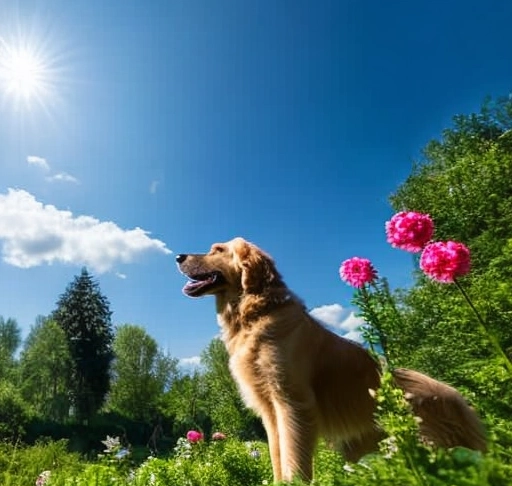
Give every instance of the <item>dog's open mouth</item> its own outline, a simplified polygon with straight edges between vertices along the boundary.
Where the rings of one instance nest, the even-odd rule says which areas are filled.
[[[194,275],[193,276],[189,275],[189,280],[183,288],[183,292],[187,295],[192,297],[196,297],[202,295],[213,288],[225,282],[223,275],[219,271],[207,273]]]

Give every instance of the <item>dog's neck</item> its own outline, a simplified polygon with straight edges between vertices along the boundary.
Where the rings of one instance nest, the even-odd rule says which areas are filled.
[[[216,296],[216,301],[217,319],[223,333],[223,339],[226,341],[237,335],[240,331],[251,327],[255,321],[260,319],[266,315],[271,311],[293,302],[303,304],[287,287],[278,287],[270,290],[261,294],[235,295],[231,295],[221,294]]]

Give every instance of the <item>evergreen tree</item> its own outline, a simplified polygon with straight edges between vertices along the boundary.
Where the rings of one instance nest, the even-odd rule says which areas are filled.
[[[109,389],[110,367],[113,357],[112,345],[113,341],[113,330],[111,322],[111,314],[109,301],[103,296],[97,283],[84,267],[81,274],[75,277],[74,281],[69,284],[65,292],[58,300],[57,307],[52,316],[64,331],[66,335],[72,362],[70,385],[70,398],[75,417],[80,421],[87,421],[102,405]]]

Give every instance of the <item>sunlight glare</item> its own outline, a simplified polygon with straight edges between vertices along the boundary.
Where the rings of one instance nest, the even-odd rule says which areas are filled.
[[[12,53],[5,63],[7,88],[8,92],[13,92],[26,98],[30,98],[41,86],[42,76],[44,72],[41,61],[36,58],[29,52],[25,50],[19,50]]]
[[[24,104],[29,107],[35,101],[42,105],[49,101],[47,98],[52,90],[51,68],[46,59],[35,47],[25,42],[18,42],[15,44],[10,44],[0,37],[0,91],[3,91],[4,100],[10,99],[17,106]]]

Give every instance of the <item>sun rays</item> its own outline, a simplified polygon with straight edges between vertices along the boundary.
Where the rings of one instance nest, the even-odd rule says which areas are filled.
[[[21,39],[10,40],[0,37],[0,89],[2,105],[11,105],[17,109],[33,109],[40,106],[46,111],[54,102],[57,95],[57,70],[55,64],[55,60],[45,48],[45,44],[39,44],[35,42]]]

